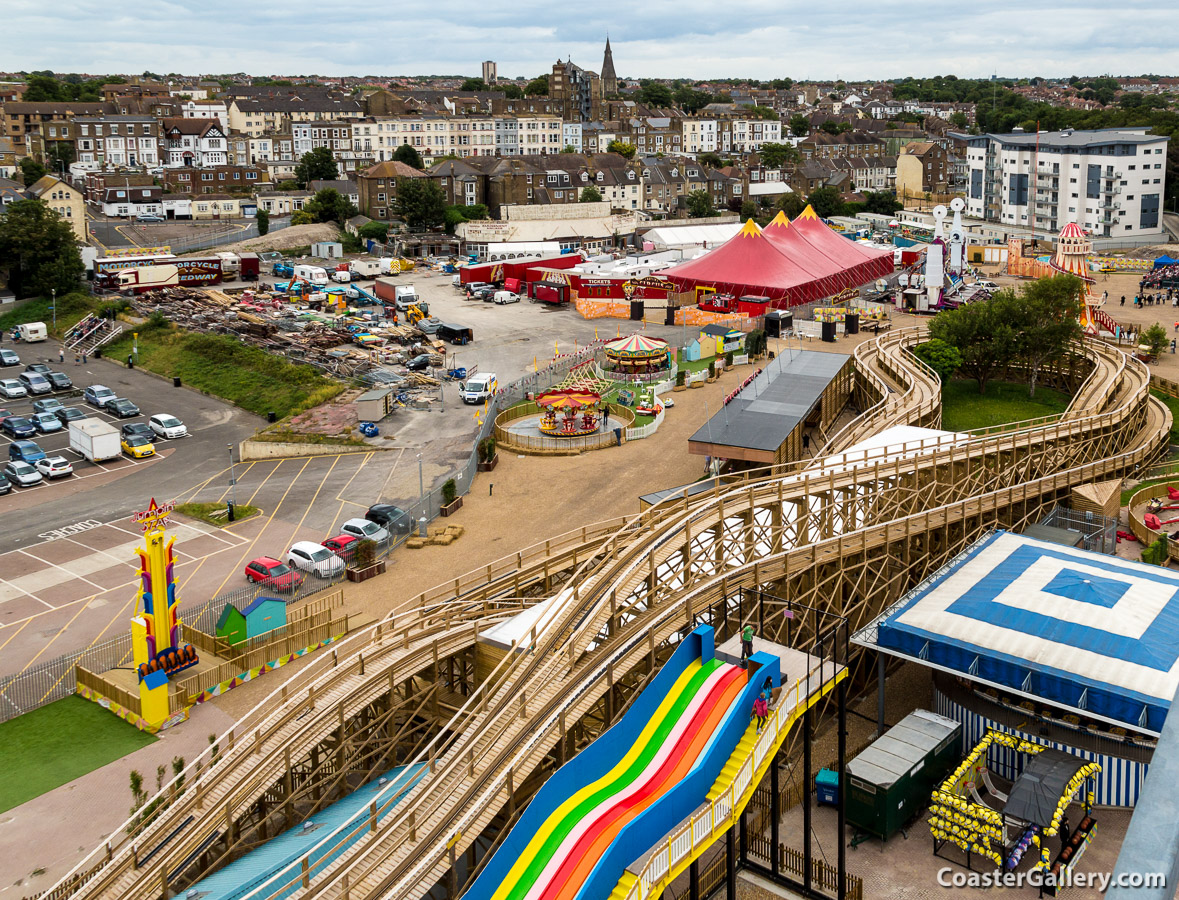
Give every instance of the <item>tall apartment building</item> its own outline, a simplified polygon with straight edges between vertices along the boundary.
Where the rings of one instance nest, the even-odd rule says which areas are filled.
[[[601,81],[597,73],[583,69],[569,61],[556,61],[548,78],[549,98],[563,104],[564,118],[574,121],[588,122],[600,118],[602,106],[603,93]]]
[[[493,61],[484,61],[482,64],[482,80],[489,86],[497,84],[497,64]]]
[[[1161,235],[1162,229],[1161,199],[1164,194],[1168,137],[1149,134],[1147,127],[1085,131],[967,135],[954,135],[965,143],[968,174],[967,214],[990,221],[1054,233],[1073,221],[1096,238],[1134,238]]]
[[[499,136],[492,116],[407,115],[398,117],[372,117],[351,123],[353,151],[378,162],[390,160],[394,152],[402,145],[408,145],[416,149],[428,166],[436,158],[453,154],[457,156],[492,156],[496,154]]]
[[[150,116],[109,115],[105,116],[80,116],[73,119],[76,160],[90,167],[155,167],[162,164],[161,147],[163,135],[160,121]]]

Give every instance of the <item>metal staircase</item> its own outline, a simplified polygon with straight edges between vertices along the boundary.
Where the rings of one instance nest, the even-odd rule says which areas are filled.
[[[74,327],[67,337],[66,349],[78,354],[91,355],[100,347],[109,343],[118,337],[123,331],[123,325],[111,319],[100,318],[94,314],[90,314]]]

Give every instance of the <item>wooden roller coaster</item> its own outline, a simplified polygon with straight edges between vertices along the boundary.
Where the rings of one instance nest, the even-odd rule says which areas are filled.
[[[859,416],[831,439],[816,460],[737,476],[705,494],[660,504],[637,515],[570,532],[456,579],[418,597],[417,606],[348,637],[332,653],[313,660],[242,719],[162,792],[155,816],[130,821],[46,894],[50,897],[166,898],[393,766],[421,763],[426,774],[401,801],[376,801],[357,825],[317,857],[303,856],[246,895],[257,900],[284,895],[321,898],[419,897],[441,880],[457,898],[476,863],[475,843],[485,848],[547,774],[611,723],[667,656],[669,646],[706,611],[722,607],[740,589],[765,590],[782,599],[842,614],[857,629],[988,530],[1033,522],[1080,484],[1125,477],[1156,460],[1172,425],[1167,407],[1150,395],[1146,367],[1105,344],[1089,342],[1050,376],[1075,394],[1069,409],[1059,416],[991,429],[897,453],[844,451],[867,436],[896,424],[940,425],[940,383],[907,349],[922,339],[919,328],[884,334],[855,351]],[[528,637],[507,653],[485,654],[480,634],[541,600],[546,603]],[[787,624],[764,622],[761,632],[770,639]],[[464,875],[455,864],[471,851]]]

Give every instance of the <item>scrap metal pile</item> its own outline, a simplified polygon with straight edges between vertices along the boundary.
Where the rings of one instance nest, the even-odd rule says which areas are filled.
[[[441,366],[445,358],[436,352],[441,345],[412,328],[388,323],[366,321],[361,328],[356,321],[313,314],[290,305],[283,295],[249,292],[231,294],[221,290],[169,287],[134,296],[131,301],[135,314],[146,317],[157,311],[184,330],[235,335],[244,343],[313,366],[339,378],[356,378],[371,384],[402,383],[402,376],[386,371],[382,366],[402,366],[418,353],[429,352]],[[437,389],[438,380],[420,373],[406,372],[404,378],[405,388]]]

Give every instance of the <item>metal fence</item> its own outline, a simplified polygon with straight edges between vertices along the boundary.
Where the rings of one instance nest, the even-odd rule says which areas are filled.
[[[256,226],[250,219],[251,223],[244,231],[233,231],[210,234],[160,239],[159,243],[169,246],[173,254],[182,254],[251,239],[259,237]],[[282,219],[271,219],[268,233],[273,233],[289,227],[290,223],[289,217]],[[150,229],[135,227],[143,246],[153,245],[154,238]]]
[[[1063,529],[1081,534],[1083,548],[1087,551],[1110,554],[1116,551],[1118,520],[1090,512],[1073,510],[1062,506],[1056,506],[1039,524]]]

